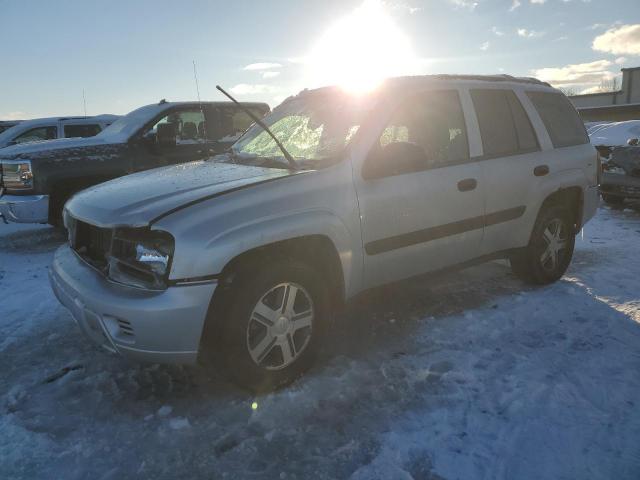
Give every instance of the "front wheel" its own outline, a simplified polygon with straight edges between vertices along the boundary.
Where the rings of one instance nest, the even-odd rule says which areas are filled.
[[[571,261],[575,243],[574,226],[570,210],[556,204],[542,211],[537,220],[532,233],[529,245],[521,251],[511,257],[510,262],[514,273],[522,279],[530,283],[539,284],[546,284],[554,282],[561,278],[566,271]]]
[[[221,318],[211,318],[220,333],[216,348],[217,363],[223,367],[223,373],[236,383],[257,392],[268,391],[287,384],[299,377],[312,365],[329,312],[328,291],[317,272],[304,264],[284,259],[278,263],[260,264],[261,271],[255,272],[246,270],[234,280],[225,300],[226,308],[217,310]]]

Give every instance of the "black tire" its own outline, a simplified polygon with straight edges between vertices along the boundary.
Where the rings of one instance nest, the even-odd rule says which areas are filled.
[[[552,283],[560,279],[566,271],[571,261],[575,244],[575,227],[571,211],[561,205],[553,205],[544,209],[538,216],[528,246],[512,256],[510,260],[512,271],[520,278],[528,283],[541,285]],[[564,249],[557,251],[557,255],[545,256],[548,246],[550,251],[554,251],[545,238],[545,234],[555,232],[554,226],[561,226],[561,230],[558,235],[564,239]]]
[[[240,386],[258,393],[271,391],[290,383],[302,375],[313,363],[330,315],[329,293],[325,283],[314,269],[303,263],[285,259],[265,263],[256,262],[260,267],[257,272],[246,268],[239,272],[212,310],[207,322],[207,331],[204,341],[205,356],[212,367],[222,367],[221,373]],[[295,313],[306,311],[305,307],[311,305],[312,317],[309,321],[311,325],[291,333],[283,333],[277,330],[280,340],[288,343],[290,356],[297,348],[299,357],[292,356],[292,363],[282,366],[280,361],[285,361],[284,345],[277,343],[273,345],[260,363],[256,363],[250,352],[250,344],[256,351],[263,340],[274,337],[268,333],[281,327],[278,319],[270,328],[255,319],[254,310],[260,302],[282,302],[283,308],[287,300],[283,298],[288,288],[282,284],[290,284],[290,292],[293,286],[301,287],[295,301],[302,305]],[[294,325],[296,321],[284,322],[284,330],[289,325]],[[311,302],[303,305],[307,296]],[[272,292],[264,299],[267,292]]]
[[[606,194],[602,193],[602,198],[605,203],[609,205],[615,206],[619,206],[623,204],[625,199],[625,197],[618,196],[614,195]]]

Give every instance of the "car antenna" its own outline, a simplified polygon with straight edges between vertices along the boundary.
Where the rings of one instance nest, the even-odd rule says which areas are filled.
[[[195,60],[192,60],[193,66],[193,70],[195,83],[197,96],[198,101],[200,110],[204,118],[204,113],[200,96],[198,79],[197,75],[196,64]],[[204,139],[206,145],[207,139],[207,132],[206,119],[205,117],[204,130]]]
[[[260,126],[263,130],[269,134],[281,151],[288,162],[291,169],[294,170],[299,170],[298,166],[295,161],[291,155],[273,133],[261,119],[256,116],[253,112],[245,106],[240,103],[228,93],[224,89],[218,85],[216,85],[216,88],[227,97],[242,109],[246,113],[251,117],[254,122]]]

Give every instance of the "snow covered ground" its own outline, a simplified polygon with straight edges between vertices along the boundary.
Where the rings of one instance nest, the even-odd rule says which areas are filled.
[[[200,368],[136,365],[87,344],[67,312],[59,306],[49,288],[46,270],[55,247],[64,241],[60,234],[47,227],[0,225],[0,477],[9,479],[238,478],[460,479],[640,479],[640,206],[620,210],[603,208],[578,239],[574,262],[564,280],[545,288],[528,288],[514,278],[503,261],[434,279],[397,285],[368,294],[351,305],[316,367],[297,383],[275,394],[254,398]]]

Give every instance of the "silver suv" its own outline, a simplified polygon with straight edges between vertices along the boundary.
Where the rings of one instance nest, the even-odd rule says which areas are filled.
[[[372,94],[353,96],[336,87],[305,91],[288,99],[263,120],[270,131],[256,123],[227,153],[207,160],[158,169],[117,179],[77,194],[65,206],[65,220],[71,243],[57,250],[50,276],[54,291],[89,338],[109,350],[133,358],[157,362],[212,361],[238,382],[256,390],[269,389],[297,378],[310,364],[337,305],[366,289],[418,275],[495,258],[509,258],[515,273],[526,281],[542,284],[559,280],[571,261],[576,233],[595,213],[598,202],[598,161],[579,116],[563,94],[538,80],[498,76],[428,76],[389,79]]]

